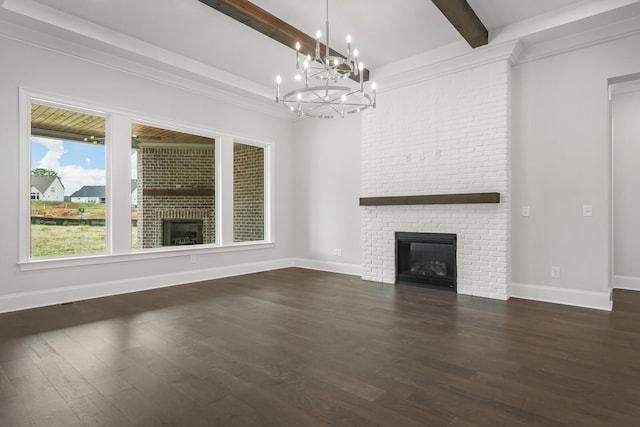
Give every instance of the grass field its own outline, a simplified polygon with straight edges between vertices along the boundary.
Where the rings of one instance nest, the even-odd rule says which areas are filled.
[[[106,251],[106,228],[102,226],[93,226],[81,225],[75,226],[43,225],[31,224],[31,257],[57,256],[60,255],[73,255],[103,253]],[[132,240],[134,250],[137,246],[137,227],[132,227]]]
[[[104,253],[106,249],[106,228],[102,226],[76,225],[45,225],[31,224],[31,257]],[[36,217],[74,219],[104,219],[106,210],[105,204],[58,202],[31,200],[31,216]],[[137,248],[137,227],[132,227],[132,249]],[[137,209],[132,208],[132,218],[137,219]]]

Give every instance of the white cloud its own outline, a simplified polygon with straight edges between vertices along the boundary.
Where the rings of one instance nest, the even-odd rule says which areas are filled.
[[[91,159],[87,157],[86,159],[85,157],[85,163],[87,167],[91,166]]]
[[[65,151],[63,145],[63,141],[59,140],[45,138],[33,137],[32,141],[42,145],[48,149],[47,153],[37,162],[37,167],[42,168],[59,171],[60,167],[60,160]]]
[[[85,168],[79,165],[69,165],[60,167],[58,173],[65,187],[65,195],[70,195],[85,185],[105,185],[106,181],[106,171],[103,169],[91,169]]]

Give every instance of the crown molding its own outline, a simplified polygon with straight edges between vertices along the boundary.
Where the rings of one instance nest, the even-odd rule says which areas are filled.
[[[115,31],[88,22],[84,20],[30,0],[5,0],[0,3],[0,36],[106,67],[175,87],[233,105],[282,119],[293,120],[289,112],[273,104],[271,88],[266,87],[211,66]]]
[[[432,79],[499,61],[506,61],[512,65],[516,63],[523,49],[522,43],[517,39],[506,43],[498,44],[492,44],[474,49],[468,49],[459,42],[403,60],[387,66],[374,70],[377,80],[381,82],[378,91],[383,92]]]
[[[525,39],[537,36],[539,42],[543,39],[552,39],[584,31],[622,20],[628,17],[628,8],[639,9],[640,3],[636,0],[584,0],[580,2],[570,4],[564,7],[557,9],[493,30],[490,35],[490,43],[502,43],[517,39]]]
[[[524,42],[525,48],[517,63],[520,64],[530,62],[596,45],[634,36],[640,33],[640,17],[634,17],[621,21],[606,25],[590,30],[551,40],[536,43]]]

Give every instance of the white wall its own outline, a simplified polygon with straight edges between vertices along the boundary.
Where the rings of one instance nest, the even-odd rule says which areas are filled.
[[[4,161],[0,173],[0,182],[18,183],[19,143],[18,92],[20,87],[116,108],[197,128],[224,131],[241,137],[275,141],[275,182],[274,186],[275,246],[261,249],[219,253],[199,253],[193,264],[190,255],[176,256],[159,259],[140,259],[104,264],[31,271],[21,271],[18,265],[18,247],[19,197],[29,197],[18,193],[18,185],[0,185],[0,198],[3,202],[0,221],[3,225],[3,237],[0,242],[0,311],[53,303],[111,293],[124,292],[146,287],[154,287],[224,275],[291,265],[293,253],[293,127],[290,121],[223,103],[215,99],[150,79],[9,39],[0,37],[0,55],[3,59],[0,68],[0,140]]]
[[[513,203],[512,232],[513,277],[512,295],[606,308],[609,295],[611,269],[610,260],[610,153],[607,79],[640,71],[640,35],[625,38],[518,65],[513,68],[513,130],[512,151]],[[593,205],[593,217],[582,217],[582,209],[584,204]],[[550,274],[552,265],[561,267],[561,278],[552,279]],[[521,206],[531,206],[531,217],[521,217]]]
[[[640,89],[616,94],[612,98],[611,104],[613,121],[614,174],[614,271],[616,278],[616,287],[640,289],[640,199],[637,186],[640,182]]]
[[[329,120],[308,119],[297,122],[294,127],[296,180],[295,178],[296,220],[295,234],[297,265],[355,274],[360,274],[360,210],[359,206],[360,186],[360,161],[361,115]],[[339,255],[334,254],[334,249],[340,250]]]

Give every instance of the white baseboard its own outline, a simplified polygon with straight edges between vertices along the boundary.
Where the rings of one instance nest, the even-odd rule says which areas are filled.
[[[626,276],[614,276],[614,289],[620,289],[640,291],[640,277]]]
[[[560,304],[576,306],[609,311],[612,310],[611,292],[595,292],[545,286],[517,283],[511,283],[511,297],[541,301]]]
[[[294,266],[308,269],[331,272],[338,273],[361,276],[361,265],[357,264],[350,264],[316,260],[295,258],[294,261]]]
[[[6,295],[0,297],[0,313],[65,303],[102,297],[179,285],[196,282],[278,269],[290,267],[294,265],[293,259],[282,259],[276,260],[246,264],[242,264],[180,272],[176,273],[147,276],[122,280],[95,283],[82,286],[66,287],[47,290]]]

